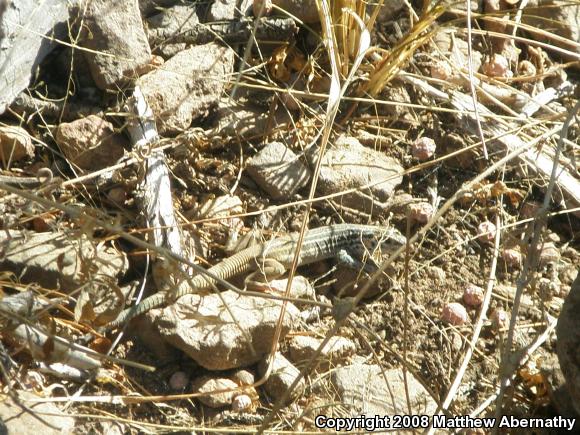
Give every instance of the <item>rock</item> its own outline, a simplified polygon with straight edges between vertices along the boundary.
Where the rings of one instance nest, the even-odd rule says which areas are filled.
[[[429,266],[426,271],[428,277],[432,279],[436,284],[442,284],[445,282],[446,278],[446,273],[441,267],[435,266]]]
[[[178,5],[164,9],[159,13],[148,18],[147,32],[151,46],[155,48],[155,52],[160,54],[166,59],[172,57],[186,48],[187,44],[183,43],[170,43],[165,36],[161,37],[158,35],[168,35],[177,34],[193,27],[200,23],[196,13],[196,9],[194,5],[190,5],[178,4]]]
[[[13,272],[22,283],[35,283],[47,289],[53,289],[57,288],[64,291],[71,291],[86,283],[91,278],[96,278],[100,276],[106,278],[122,276],[128,268],[127,258],[117,250],[104,245],[93,244],[84,236],[74,235],[63,233],[39,233],[23,232],[11,230],[9,239],[5,233],[0,233],[0,245],[4,254],[0,262],[0,269]]]
[[[130,0],[112,3],[106,0],[92,0],[80,9],[80,13],[84,13],[81,17],[83,25],[82,47],[89,49],[83,51],[96,86],[104,90],[110,89],[115,90],[138,76],[137,72],[148,65],[151,59],[151,53],[146,35],[143,26],[137,0]]]
[[[169,33],[177,33],[185,26],[190,27],[200,23],[195,10],[192,4],[179,4],[172,7],[162,9],[161,12],[152,16],[147,19],[148,27],[148,31],[160,28]]]
[[[35,148],[32,142],[31,137],[26,130],[18,126],[0,126],[0,157],[2,162],[13,162],[28,158],[34,157],[34,152]]]
[[[401,183],[403,168],[397,161],[375,150],[362,146],[358,140],[354,138],[343,136],[336,140],[334,147],[328,149],[322,158],[318,188],[318,193],[323,195],[336,193],[355,188],[356,192],[349,193],[334,199],[338,202],[350,207],[368,212],[373,210],[373,198],[381,202],[386,202],[390,197],[395,187]]]
[[[557,340],[556,347],[560,366],[566,380],[567,389],[572,399],[576,412],[580,414],[580,322],[578,316],[580,309],[580,272],[579,272],[563,305],[558,321],[556,329]]]
[[[169,380],[169,385],[172,390],[178,392],[184,392],[186,388],[189,383],[189,375],[183,371],[175,371],[171,376]]]
[[[139,78],[137,82],[146,98],[156,118],[158,130],[162,134],[182,132],[190,126],[192,120],[206,115],[212,107],[216,106],[233,67],[234,50],[213,43],[192,47],[177,54],[167,61],[162,68],[151,72]]]
[[[557,46],[560,48],[566,49],[576,53],[580,53],[580,29],[578,25],[578,18],[580,15],[580,6],[576,3],[563,3],[553,0],[532,0],[526,5],[525,12],[522,16],[522,23],[545,30],[570,40],[570,44],[558,39]],[[544,43],[551,39],[540,33],[534,32],[530,32],[530,37]],[[562,57],[571,60],[577,60],[577,57],[567,56]]]
[[[229,379],[225,378],[214,378],[207,376],[203,376],[193,381],[193,392],[207,394],[196,398],[207,407],[215,408],[219,408],[231,405],[233,398],[240,393],[239,391],[235,391],[238,387],[236,383]],[[227,391],[216,393],[211,393],[220,390],[234,390],[234,391]]]
[[[330,375],[331,388],[335,393],[340,404],[342,415],[357,416],[364,414],[367,418],[375,416],[409,414],[422,415],[433,415],[438,406],[421,384],[407,371],[407,376],[410,404],[406,401],[405,384],[402,370],[398,369],[384,370],[385,376],[378,365],[354,364],[336,369]],[[330,415],[330,410],[326,413]]]
[[[293,278],[292,284],[289,295],[292,298],[298,298],[306,300],[316,300],[316,291],[309,281],[304,276],[296,275]],[[285,293],[288,281],[287,277],[282,279],[276,279],[271,281],[267,284],[269,288],[281,294]]]
[[[31,78],[39,65],[44,59],[58,44],[50,38],[64,39],[67,33],[66,22],[69,16],[66,2],[59,0],[48,0],[41,2],[34,0],[19,0],[10,2],[0,2],[0,63],[2,70],[0,77],[0,115],[4,112],[18,94],[29,85]],[[26,31],[31,28],[35,31]],[[44,34],[50,37],[45,39]]]
[[[165,340],[185,353],[202,366],[209,370],[223,370],[247,366],[258,361],[269,352],[282,305],[281,301],[265,299],[241,295],[229,290],[218,294],[201,295],[195,294],[183,296],[173,305],[162,310],[154,310],[149,313]],[[293,328],[299,318],[298,308],[291,304],[287,304],[282,329],[281,339]]]
[[[434,36],[434,41],[443,56],[450,59],[454,65],[453,69],[459,68],[468,69],[468,45],[466,41],[456,36],[452,37],[448,32],[439,32]],[[482,62],[482,54],[476,50],[472,50],[472,57],[473,71],[476,72],[480,69]],[[462,79],[458,76],[450,81],[462,83]]]
[[[33,393],[23,391],[16,391],[21,403],[15,402],[10,395],[6,395],[0,403],[0,433],[5,434],[32,435],[55,435],[59,434],[64,435],[71,435],[75,433],[75,422],[74,418],[63,413],[53,403],[33,402],[29,401],[41,398]]]
[[[282,129],[286,128],[291,120],[287,110],[280,108],[274,113],[264,110],[263,108],[252,105],[241,105],[236,102],[231,102],[228,100],[221,100],[216,114],[217,124],[211,131],[210,136],[217,137],[216,143],[224,143],[219,138],[229,138],[234,137],[246,140],[254,139],[268,135],[274,127]]]
[[[260,187],[264,190],[274,199],[286,199],[309,182],[311,175],[310,170],[303,164],[299,160],[295,153],[280,142],[272,142],[264,147],[261,151],[247,162],[246,169],[248,173]]]
[[[252,2],[251,0],[242,0],[241,2],[238,0],[215,0],[210,6],[207,13],[207,22],[233,20],[245,15]],[[238,7],[238,3],[242,4]]]
[[[303,363],[310,360],[322,342],[322,339],[309,336],[294,336],[288,344],[291,361],[297,364]],[[355,353],[356,349],[356,344],[351,340],[347,338],[339,336],[333,336],[323,349],[320,355],[320,360],[334,363],[342,359]]]
[[[217,222],[228,226],[228,217],[232,215],[244,213],[242,200],[238,196],[230,195],[223,195],[216,197],[211,197],[207,199],[200,205],[195,214],[197,218],[201,219],[220,218],[227,218],[222,220],[217,220]]]
[[[113,125],[109,122],[95,115],[89,115],[88,117],[76,120],[69,123],[62,123],[58,126],[55,139],[64,155],[80,168],[91,171],[101,169],[115,164],[124,154],[124,146],[128,141],[122,136],[115,133]]]
[[[255,383],[255,377],[253,373],[248,370],[244,369],[240,369],[233,372],[229,377],[233,381],[238,385],[251,385]]]
[[[265,389],[274,402],[280,400],[288,389],[299,375],[300,371],[278,351],[274,356],[272,364],[272,370],[268,379],[264,385]],[[302,395],[306,386],[305,380],[301,379],[295,389],[289,394],[288,401],[292,401]],[[267,360],[263,360],[258,366],[258,371],[260,376],[264,376],[268,367]]]

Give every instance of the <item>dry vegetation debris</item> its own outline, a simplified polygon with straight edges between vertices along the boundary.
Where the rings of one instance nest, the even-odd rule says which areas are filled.
[[[580,37],[577,19],[580,3],[539,0],[491,0],[464,2],[282,0],[134,1],[77,0],[66,7],[59,1],[14,0],[0,7],[0,202],[2,229],[0,248],[2,342],[0,363],[4,393],[30,407],[30,390],[47,402],[68,402],[66,413],[75,418],[76,431],[160,432],[182,430],[317,431],[316,417],[402,414],[543,417],[578,415],[580,366],[574,356],[580,323],[577,319],[580,202],[578,96]],[[360,266],[352,271],[338,262],[319,262],[290,272],[290,279],[266,285],[253,278],[227,281],[225,291],[186,295],[173,302],[170,292],[188,287],[187,275],[228,258],[237,245],[342,222],[397,228],[406,238],[406,244],[382,244],[386,252],[360,252]],[[104,334],[124,308],[156,292],[167,292],[166,304]],[[63,415],[52,425],[71,425]]]

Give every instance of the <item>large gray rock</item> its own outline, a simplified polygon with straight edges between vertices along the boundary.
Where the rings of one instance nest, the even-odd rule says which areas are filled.
[[[346,409],[346,414],[350,416],[358,416],[363,414],[369,417],[377,416],[410,414],[421,415],[433,415],[438,406],[421,384],[411,374],[407,372],[408,390],[411,403],[406,402],[405,384],[402,370],[398,369],[385,370],[384,374],[378,365],[354,364],[333,371],[330,378],[331,388],[335,393],[342,409]]]
[[[0,434],[7,434],[30,435],[71,435],[75,433],[75,422],[74,418],[63,413],[53,403],[31,402],[27,401],[41,398],[32,393],[24,391],[17,392],[20,403],[14,401],[10,396],[6,396],[0,403]]]
[[[246,169],[248,173],[260,187],[268,193],[272,198],[276,199],[287,198],[306,185],[310,179],[311,173],[309,169],[299,160],[297,155],[283,144],[279,142],[273,142],[268,144],[256,155],[247,162]]]
[[[95,83],[101,89],[116,89],[129,81],[138,77],[140,71],[148,65],[151,60],[151,53],[146,35],[143,26],[137,0],[129,0],[112,2],[107,0],[92,0],[81,5],[78,10],[84,13],[82,20],[85,29],[81,45],[91,51],[83,51]]]
[[[274,356],[272,363],[272,370],[269,377],[264,385],[265,389],[273,400],[277,401],[282,398],[298,376],[300,375],[300,370],[288,360],[278,351]],[[292,392],[288,396],[287,401],[292,401],[299,397],[304,391],[306,387],[306,383],[303,377]],[[268,366],[267,360],[263,360],[257,367],[261,377],[266,374]]]
[[[281,313],[282,301],[240,295],[232,291],[225,291],[220,294],[198,295],[185,295],[174,304],[162,310],[154,310],[147,314],[154,322],[165,340],[185,353],[199,364],[209,370],[224,370],[248,366],[258,361],[270,351],[276,326]],[[288,302],[282,325],[281,339],[297,324],[300,313],[294,305]]]
[[[137,82],[146,98],[157,120],[157,126],[160,133],[176,133],[181,132],[188,128],[193,120],[206,115],[212,107],[216,106],[225,85],[228,81],[228,76],[233,70],[233,64],[234,52],[229,48],[213,43],[192,47],[177,54],[167,61],[162,68],[151,72],[141,77]]]
[[[209,7],[207,15],[207,22],[233,20],[245,15],[245,14],[252,2],[251,0],[214,0]],[[238,2],[241,5],[238,7]]]
[[[248,104],[243,105],[237,102],[224,99],[219,103],[219,107],[216,114],[217,124],[211,131],[211,136],[219,138],[227,138],[234,137],[238,139],[250,140],[269,135],[271,131],[275,128],[283,129],[288,127],[291,121],[288,111],[280,107],[274,114],[264,108]]]
[[[6,108],[21,91],[28,86],[35,69],[57,44],[43,36],[47,35],[62,38],[66,33],[66,27],[65,23],[68,18],[67,2],[60,0],[48,0],[40,2],[36,0],[20,0],[16,1],[0,1],[0,115],[4,112]]]
[[[355,138],[343,136],[336,140],[334,146],[328,149],[322,158],[320,170],[320,176],[317,187],[319,194],[332,194],[351,189],[357,190],[338,197],[335,201],[350,207],[368,212],[373,210],[373,201],[386,202],[391,196],[396,186],[401,183],[403,168],[395,159],[386,156],[381,152],[365,147]]]
[[[77,288],[82,284],[86,284],[90,278],[100,276],[108,278],[117,277],[124,274],[128,267],[128,262],[124,255],[115,249],[89,241],[85,236],[78,235],[73,237],[64,233],[38,233],[22,232],[11,230],[9,239],[4,231],[0,233],[0,244],[3,254],[0,264],[0,270],[13,272],[22,283],[36,283],[45,288],[52,289],[57,288],[64,291],[69,291]]]

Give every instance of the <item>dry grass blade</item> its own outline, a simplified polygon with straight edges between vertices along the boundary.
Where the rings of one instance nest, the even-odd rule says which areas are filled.
[[[427,42],[430,38],[433,31],[428,31],[429,28],[445,10],[445,6],[439,3],[424,12],[408,34],[389,52],[381,59],[369,77],[367,82],[361,90],[360,94],[368,93],[372,97],[376,97],[385,87],[401,70],[418,48]]]

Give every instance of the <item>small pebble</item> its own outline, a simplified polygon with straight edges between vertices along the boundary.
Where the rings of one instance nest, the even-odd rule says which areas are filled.
[[[412,145],[412,155],[419,160],[422,161],[430,159],[434,154],[436,149],[436,145],[433,139],[426,137],[419,137]]]
[[[185,372],[181,371],[176,371],[178,372],[173,373],[169,381],[170,388],[175,391],[184,391],[187,386],[189,382],[189,376]]]
[[[483,73],[489,77],[494,77],[509,78],[513,76],[513,74],[509,67],[508,60],[503,56],[499,54],[494,54],[489,60],[482,65],[482,69]]]
[[[446,81],[450,80],[453,76],[453,71],[451,67],[448,62],[440,60],[442,61],[437,61],[431,65],[431,77],[435,79]]]
[[[464,306],[459,303],[453,302],[448,304],[442,309],[441,319],[445,322],[454,326],[461,326],[467,322],[467,312]]]
[[[430,220],[434,213],[434,210],[431,204],[427,203],[416,203],[408,205],[408,217],[412,222],[416,222],[420,224],[426,224]]]
[[[235,396],[232,401],[232,410],[235,412],[242,412],[247,410],[251,408],[252,404],[252,400],[248,395],[244,394],[240,394],[240,395]]]
[[[492,326],[495,331],[506,330],[509,326],[509,321],[510,321],[508,313],[504,309],[498,308],[493,311],[491,318]]]
[[[488,221],[483,221],[485,222],[480,223],[477,230],[478,238],[482,243],[490,244],[494,242],[496,231],[496,227],[493,223]]]
[[[508,266],[512,267],[517,268],[521,267],[522,261],[522,255],[520,251],[516,249],[511,248],[509,249],[504,249],[502,252],[502,258]]]
[[[471,307],[479,307],[483,303],[484,299],[484,289],[478,286],[470,284],[464,289],[463,299],[466,304]]]
[[[559,280],[555,280],[546,278],[541,278],[538,283],[539,293],[540,296],[543,301],[548,301],[552,300],[556,296],[560,296],[561,292],[561,284]]]
[[[560,259],[560,255],[559,251],[553,243],[547,242],[542,246],[539,258],[539,262],[541,267],[543,267],[551,263],[557,263]]]

